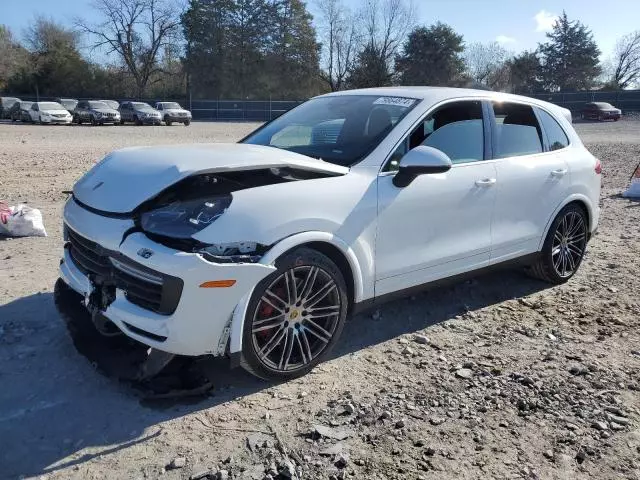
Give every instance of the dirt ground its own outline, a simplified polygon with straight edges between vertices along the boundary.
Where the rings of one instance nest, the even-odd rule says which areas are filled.
[[[52,295],[62,243],[61,216],[65,195],[79,176],[111,149],[131,145],[234,141],[256,126],[248,124],[196,123],[188,127],[58,127],[0,124],[0,201],[27,202],[43,211],[48,238],[0,239],[0,478],[95,479],[191,478],[420,479],[458,478],[463,479],[640,479],[640,203],[619,197],[640,157],[640,122],[623,121],[616,123],[576,125],[584,141],[603,162],[602,216],[599,233],[592,241],[579,274],[566,285],[551,288],[516,271],[494,274],[385,305],[380,310],[350,319],[330,360],[302,379],[278,385],[258,381],[240,370],[229,371],[224,360],[210,362],[213,393],[203,398],[148,402],[126,385],[105,376],[76,350],[54,307]]]

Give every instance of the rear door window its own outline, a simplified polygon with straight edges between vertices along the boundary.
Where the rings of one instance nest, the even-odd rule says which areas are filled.
[[[537,112],[547,137],[548,145],[548,149],[551,151],[563,149],[569,145],[569,141],[567,135],[559,124],[550,114],[543,110],[537,108]]]
[[[532,107],[528,105],[504,102],[493,102],[493,107],[496,123],[494,158],[503,158],[541,153],[543,150],[542,131]]]

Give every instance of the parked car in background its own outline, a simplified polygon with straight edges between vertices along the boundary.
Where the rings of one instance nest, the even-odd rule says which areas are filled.
[[[29,110],[34,102],[28,101],[18,101],[13,104],[9,111],[9,118],[13,121],[19,121],[26,122],[30,121]]]
[[[160,125],[162,120],[161,114],[155,109],[148,104],[143,102],[124,102],[120,104],[119,110],[121,118],[119,123],[123,124],[126,122],[132,122],[138,125],[149,124],[156,125]]]
[[[73,116],[64,108],[64,106],[57,102],[34,102],[29,110],[31,123],[50,124],[71,124]]]
[[[526,265],[531,274],[552,284],[566,283],[579,269],[589,240],[598,227],[602,164],[584,146],[571,124],[569,111],[541,100],[495,92],[449,88],[401,87],[336,92],[311,99],[261,127],[236,144],[183,145],[130,148],[110,153],[76,183],[64,209],[64,251],[55,292],[57,308],[85,305],[96,328],[108,337],[118,331],[166,355],[225,355],[259,377],[282,380],[305,374],[324,358],[340,336],[347,315],[390,298],[405,295],[434,282],[491,267]],[[67,310],[77,324],[86,325],[88,315],[77,308]]]
[[[58,98],[54,99],[54,101],[62,105],[72,116],[75,109],[78,102],[78,100],[76,99],[64,98]]]
[[[589,119],[602,121],[607,120],[611,120],[618,121],[621,117],[621,110],[608,103],[602,102],[591,102],[586,104],[581,113],[581,119]]]
[[[103,102],[109,106],[111,108],[117,111],[120,105],[120,102],[113,100],[101,99],[103,100],[98,100],[102,102]]]
[[[14,104],[20,101],[20,99],[16,97],[0,97],[0,119],[10,119],[9,111]]]
[[[161,113],[163,120],[168,127],[173,123],[182,123],[186,126],[189,126],[191,122],[192,116],[190,112],[182,107],[178,102],[159,102],[155,104],[155,108]]]
[[[83,101],[79,101],[73,113],[73,121],[78,124],[82,124],[84,122],[88,122],[94,125],[104,125],[105,123],[120,124],[120,115],[119,111],[108,106],[105,102],[93,100],[85,100]]]

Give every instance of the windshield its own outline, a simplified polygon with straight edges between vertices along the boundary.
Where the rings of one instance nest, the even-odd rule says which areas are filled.
[[[153,110],[152,108],[149,104],[141,102],[132,102],[131,104],[134,109],[139,110]]]
[[[167,102],[161,104],[164,110],[165,109],[182,109],[182,108],[178,103],[174,102]]]
[[[32,106],[33,102],[25,101],[21,102],[20,103],[20,108],[24,109],[28,109]]]
[[[358,162],[377,146],[403,117],[419,102],[415,99],[403,97],[370,95],[342,95],[316,98],[308,101],[272,121],[245,138],[242,143],[271,146],[295,152],[342,166],[351,166]]]
[[[37,105],[41,111],[63,110],[65,110],[65,108],[60,104],[56,102],[41,102]]]
[[[99,101],[89,101],[89,107],[93,109],[109,109],[109,107],[106,103]]]
[[[598,102],[593,104],[600,109],[612,109],[614,108],[611,104],[602,102]]]

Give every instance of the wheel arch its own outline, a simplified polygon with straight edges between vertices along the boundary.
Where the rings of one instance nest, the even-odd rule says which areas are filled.
[[[319,251],[331,259],[338,267],[345,277],[349,296],[349,311],[355,302],[362,301],[365,294],[365,281],[361,263],[353,249],[339,238],[332,234],[325,232],[303,232],[285,238],[278,242],[265,254],[260,263],[272,265],[276,260],[292,250],[301,247],[306,247]],[[239,302],[232,316],[229,327],[228,351],[232,361],[232,366],[238,366],[242,360],[242,336],[247,307],[250,299],[253,294],[253,288]]]
[[[580,194],[574,194],[570,196],[556,208],[549,218],[545,227],[544,233],[541,238],[539,243],[538,250],[542,249],[550,227],[554,220],[562,209],[571,204],[575,204],[582,208],[586,215],[587,219],[588,232],[591,234],[591,229],[594,216],[593,205],[590,199],[584,195]]]

